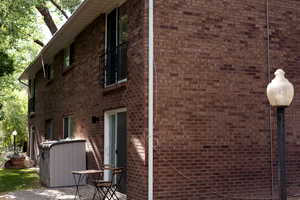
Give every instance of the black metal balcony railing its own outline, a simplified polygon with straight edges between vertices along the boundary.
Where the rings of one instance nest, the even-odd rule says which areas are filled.
[[[34,98],[30,98],[28,102],[28,110],[29,114],[35,112],[35,98],[33,97]]]
[[[101,63],[100,67],[104,65],[104,82],[105,86],[113,85],[114,84],[126,79],[127,77],[127,53],[128,45],[127,43],[123,43],[115,48],[108,50],[105,54],[101,55],[100,61]]]

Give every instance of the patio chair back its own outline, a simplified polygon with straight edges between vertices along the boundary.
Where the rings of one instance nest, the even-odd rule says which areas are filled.
[[[101,168],[102,169],[104,173],[102,174],[105,175],[105,174],[107,175],[102,178],[106,177],[106,180],[109,181],[113,182],[114,178],[113,180],[113,171],[114,169],[112,165],[108,164],[104,164]]]
[[[121,187],[122,180],[124,176],[125,169],[121,167],[117,167],[119,168],[115,168],[114,167],[113,172],[112,174],[115,179],[115,181],[114,185],[118,191]]]

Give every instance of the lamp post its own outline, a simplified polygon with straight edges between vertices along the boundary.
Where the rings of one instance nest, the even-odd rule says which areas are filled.
[[[17,140],[15,140],[17,133],[17,131],[13,131],[12,136],[13,134],[13,141],[14,149],[14,153],[16,153],[16,142],[15,141]]]
[[[289,106],[293,100],[294,94],[294,88],[292,84],[285,78],[285,73],[282,69],[278,69],[275,73],[275,78],[268,84],[267,91],[267,96],[269,101],[271,105],[277,108],[277,140],[278,144],[279,166],[279,179],[280,183],[279,192],[279,200],[287,200],[286,174],[285,156],[286,152],[285,141],[285,121],[284,114],[285,108]]]

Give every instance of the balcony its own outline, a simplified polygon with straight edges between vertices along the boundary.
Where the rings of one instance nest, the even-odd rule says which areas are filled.
[[[30,114],[35,112],[35,98],[33,97],[34,98],[30,98],[28,102],[28,113]]]
[[[106,53],[101,56],[100,60],[101,64],[100,67],[104,65],[104,86],[107,87],[123,82],[127,81],[127,53],[128,45],[127,43],[123,43],[116,47],[107,51]]]

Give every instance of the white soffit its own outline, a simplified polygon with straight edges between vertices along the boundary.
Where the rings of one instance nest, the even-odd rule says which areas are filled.
[[[22,80],[27,80],[35,75],[42,67],[42,58],[44,61],[44,63],[51,63],[55,55],[61,50],[71,43],[79,33],[81,33],[84,29],[87,26],[100,15],[108,12],[124,3],[127,0],[85,0],[61,28],[56,32],[52,38],[45,47],[41,50],[39,54],[35,59],[25,70],[21,75],[19,79]]]

